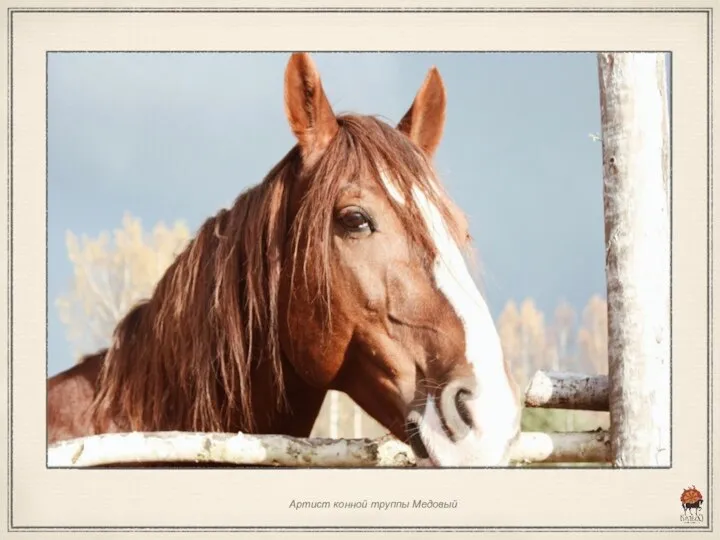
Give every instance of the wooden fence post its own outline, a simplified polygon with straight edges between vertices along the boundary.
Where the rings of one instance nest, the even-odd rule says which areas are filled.
[[[601,108],[608,313],[609,399],[612,460],[615,467],[670,465],[670,296],[669,133],[665,55],[642,53],[599,53],[598,60]]]

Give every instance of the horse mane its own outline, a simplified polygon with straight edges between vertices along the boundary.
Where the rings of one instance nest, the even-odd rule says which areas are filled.
[[[330,328],[331,242],[335,200],[344,182],[369,172],[385,190],[380,174],[389,174],[409,205],[391,200],[411,240],[430,254],[434,248],[428,231],[421,224],[419,210],[412,201],[412,186],[418,186],[439,207],[459,240],[465,241],[424,155],[399,131],[372,117],[345,115],[338,117],[340,129],[318,163],[301,178],[302,158],[297,145],[272,169],[261,183],[241,194],[229,209],[224,209],[203,223],[196,235],[165,272],[149,298],[135,305],[117,325],[98,380],[96,396],[91,408],[96,429],[111,422],[126,430],[252,431],[255,425],[252,403],[251,373],[258,362],[269,362],[275,383],[278,410],[285,404],[283,358],[280,342],[279,291],[283,264],[293,265],[291,292],[297,287],[294,268],[302,269],[304,287],[316,287],[311,296],[324,311]],[[302,181],[304,194],[292,223],[288,219],[294,183]],[[302,265],[292,263],[302,254]]]

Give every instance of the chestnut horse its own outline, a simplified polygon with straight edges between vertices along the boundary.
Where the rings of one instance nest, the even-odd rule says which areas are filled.
[[[208,219],[160,279],[150,298],[132,308],[116,327],[110,346],[48,380],[48,442],[100,433],[124,431],[218,431],[309,436],[328,389],[343,391],[395,436],[410,443],[421,466],[502,466],[508,463],[509,447],[519,433],[520,396],[503,356],[499,337],[487,306],[470,273],[466,256],[471,243],[466,218],[444,192],[431,163],[446,121],[446,92],[439,72],[432,67],[405,116],[395,128],[371,116],[334,114],[315,66],[307,53],[294,53],[288,62],[284,80],[285,113],[297,143],[260,184],[240,195],[231,207]]]

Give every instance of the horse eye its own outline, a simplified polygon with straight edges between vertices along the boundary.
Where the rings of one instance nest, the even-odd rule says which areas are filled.
[[[348,230],[354,232],[363,232],[371,229],[371,223],[369,218],[363,213],[357,210],[352,210],[341,215],[340,220],[343,226]]]

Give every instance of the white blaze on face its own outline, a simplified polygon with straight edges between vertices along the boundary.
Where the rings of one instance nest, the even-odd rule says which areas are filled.
[[[405,202],[403,194],[399,190],[395,184],[391,181],[385,172],[381,172],[381,178],[388,192],[394,200],[395,199],[401,206]]]
[[[425,443],[434,459],[442,466],[463,465],[487,466],[504,465],[503,459],[509,439],[514,436],[520,409],[506,376],[500,339],[487,305],[473,280],[462,252],[450,232],[440,211],[419,188],[414,187],[413,196],[434,242],[438,255],[434,263],[434,278],[438,289],[444,294],[464,326],[465,336],[465,355],[473,370],[477,383],[476,398],[467,403],[477,428],[461,440],[453,443],[444,433],[435,401],[429,396],[419,429]],[[402,203],[402,197],[397,189],[384,175],[383,180],[392,196]]]

